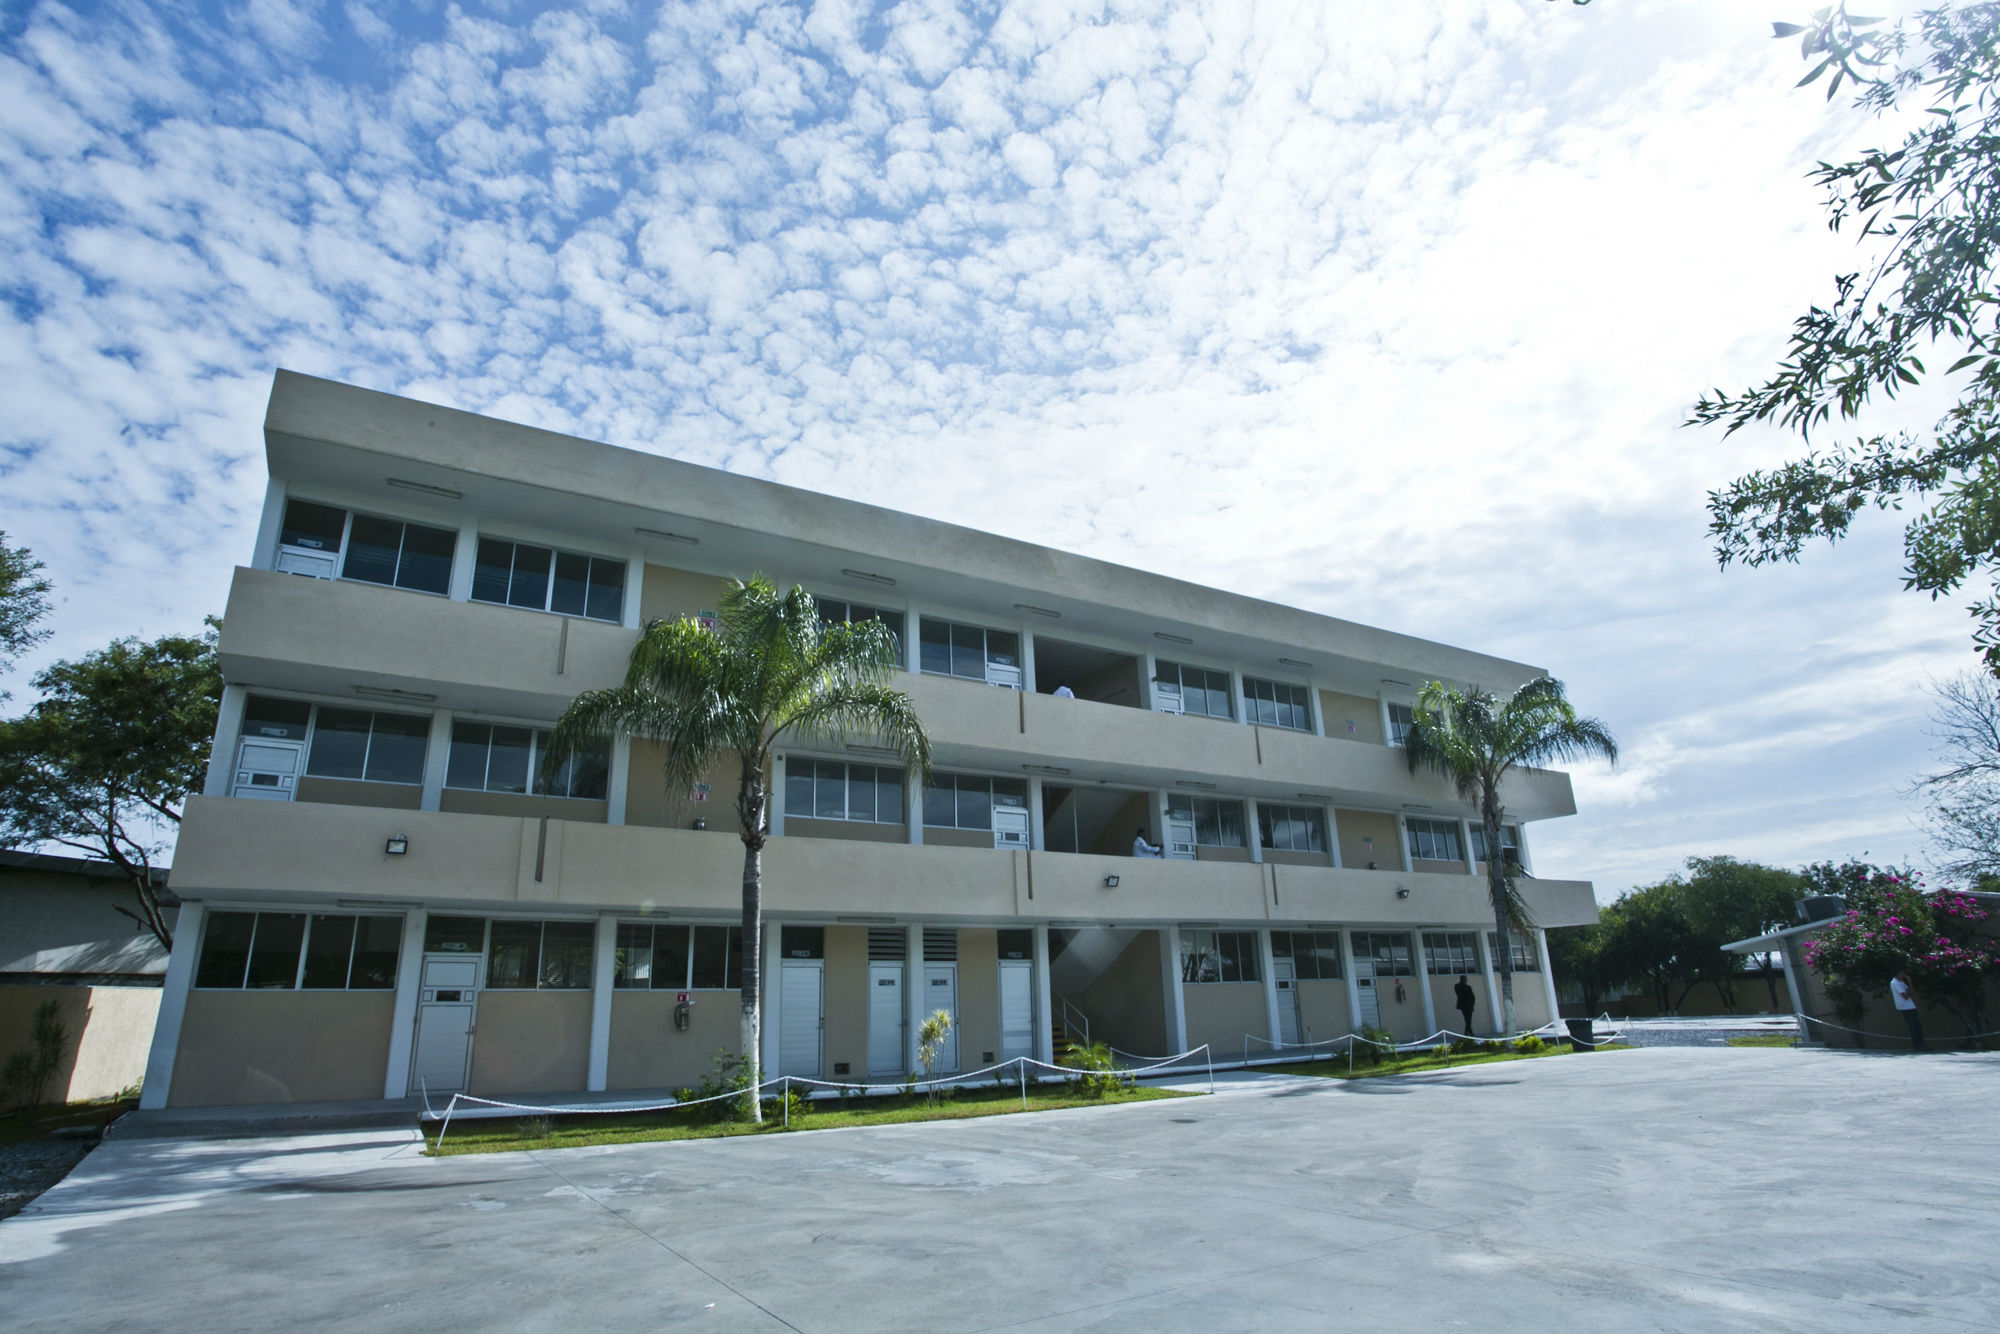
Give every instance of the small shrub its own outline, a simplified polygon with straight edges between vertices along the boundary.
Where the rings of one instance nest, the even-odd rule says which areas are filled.
[[[953,1016],[941,1007],[925,1020],[918,1031],[919,1055],[926,1081],[933,1078],[936,1064],[943,1052],[943,1046],[953,1027]],[[929,1090],[930,1100],[934,1105],[938,1100],[938,1088],[934,1085]]]
[[[743,1098],[721,1096],[727,1094],[740,1094],[749,1089],[751,1083],[747,1063],[739,1056],[723,1051],[715,1056],[710,1074],[695,1088],[675,1090],[676,1101],[687,1103],[713,1098],[718,1100],[686,1108],[685,1115],[697,1123],[727,1123],[746,1119],[748,1112]]]
[[[1103,1098],[1133,1086],[1134,1080],[1130,1073],[1117,1066],[1114,1054],[1108,1044],[1102,1042],[1070,1043],[1060,1064],[1078,1072],[1069,1082],[1072,1090],[1092,1098]]]
[[[61,1063],[68,1044],[67,1030],[59,1017],[60,1002],[52,998],[38,1006],[28,1034],[32,1050],[13,1053],[0,1070],[0,1083],[4,1083],[6,1098],[32,1119]]]
[[[1359,1030],[1354,1046],[1354,1058],[1357,1063],[1374,1066],[1395,1058],[1397,1054],[1393,1034],[1378,1026],[1366,1026]]]
[[[781,1096],[773,1095],[762,1099],[762,1110],[765,1122],[783,1124],[802,1118],[808,1110],[805,1098],[795,1090],[786,1089]]]
[[[1548,1045],[1540,1036],[1529,1034],[1515,1041],[1512,1045],[1512,1050],[1519,1054],[1535,1054],[1544,1051]]]
[[[547,1138],[552,1132],[553,1124],[550,1118],[545,1116],[524,1117],[516,1123],[516,1136],[523,1141],[534,1141]]]

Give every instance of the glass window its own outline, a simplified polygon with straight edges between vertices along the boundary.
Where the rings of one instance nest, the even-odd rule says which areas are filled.
[[[380,713],[321,706],[317,707],[306,771],[309,776],[421,785],[431,719],[422,716]]]
[[[1191,819],[1194,824],[1196,844],[1203,846],[1246,847],[1242,802],[1230,799],[1200,798],[1177,794],[1169,797],[1169,811],[1172,818],[1183,821]]]
[[[780,955],[786,959],[825,959],[824,928],[808,926],[781,926]]]
[[[604,800],[608,789],[609,742],[601,741],[558,762],[550,775],[543,772],[551,734],[519,727],[455,720],[445,783],[449,788],[593,799]]]
[[[1283,850],[1318,853],[1327,852],[1324,813],[1320,808],[1271,804],[1259,802],[1257,807],[1260,835],[1264,847]]]
[[[876,768],[868,765],[849,765],[848,769],[846,818],[857,821],[874,821],[876,809]]]
[[[370,915],[357,918],[348,984],[349,989],[387,989],[395,986],[404,921],[401,917],[390,915]]]
[[[951,661],[951,627],[945,623],[926,618],[920,618],[920,669],[923,673],[948,675],[952,673]]]
[[[340,989],[345,987],[354,943],[355,918],[347,916],[314,915],[312,922],[309,945],[306,953],[303,986],[309,989]]]
[[[681,990],[689,988],[691,952],[690,944],[691,928],[685,925],[662,925],[655,928],[652,977],[655,989]]]
[[[351,520],[342,574],[345,578],[442,594],[448,591],[451,561],[457,534],[450,530],[357,514]]]
[[[693,989],[721,989],[736,990],[741,988],[741,931],[740,927],[697,926],[693,929],[691,983]]]
[[[935,775],[925,791],[924,819],[926,826],[986,831],[992,829],[992,810],[994,806],[1025,806],[1027,799],[1025,780],[945,773]]]
[[[1189,983],[1255,982],[1261,979],[1257,933],[1242,931],[1181,930],[1182,981]]]
[[[1482,971],[1478,956],[1476,932],[1427,932],[1423,934],[1428,974],[1449,976],[1477,974]]]
[[[240,988],[243,984],[256,917],[254,912],[214,912],[209,915],[204,928],[203,947],[195,985],[204,988]]]
[[[302,741],[307,738],[313,705],[305,702],[282,700],[252,695],[246,701],[241,735]]]
[[[854,604],[840,599],[816,598],[815,604],[820,620],[827,624],[837,624],[876,621],[888,628],[897,645],[896,661],[901,665],[904,616],[903,612]]]
[[[287,501],[282,521],[280,539],[281,545],[305,548],[333,553],[339,551],[347,517],[344,509],[292,499]]]
[[[535,988],[540,969],[541,922],[496,919],[491,924],[485,987],[497,989],[530,989]]]
[[[482,918],[431,915],[427,918],[424,946],[425,953],[479,953],[484,949],[487,922]]]
[[[312,776],[358,780],[364,776],[369,733],[372,716],[368,711],[323,707],[318,708],[306,772]]]
[[[787,763],[786,812],[788,817],[900,824],[904,819],[902,771],[890,768],[825,760],[792,759]]]
[[[588,989],[591,985],[594,960],[595,922],[550,921],[544,923],[538,984],[543,989]]]
[[[1517,866],[1521,864],[1518,826],[1502,824],[1500,842],[1504,860],[1507,864]],[[1472,824],[1470,831],[1470,843],[1475,861],[1488,861],[1485,832],[1483,824]]]
[[[351,527],[343,570],[343,577],[385,585],[393,585],[400,551],[403,525],[399,522],[355,514]]]
[[[1410,855],[1413,859],[1458,862],[1463,860],[1460,849],[1459,830],[1456,822],[1411,818],[1406,818],[1405,822]]]
[[[471,596],[474,600],[615,622],[622,619],[626,562],[482,536],[478,545]]]
[[[1387,707],[1390,729],[1390,745],[1403,745],[1410,730],[1414,725],[1415,716],[1413,707],[1405,704],[1389,703]]]
[[[552,774],[544,775],[543,759],[549,748],[549,732],[540,731],[535,734],[536,755],[532,771],[535,790],[539,795],[596,800],[605,800],[608,793],[609,740],[601,740],[586,749],[572,752],[558,763]]]
[[[1259,724],[1305,731],[1313,730],[1307,690],[1300,686],[1245,677],[1246,717]]]
[[[1156,662],[1155,680],[1179,689],[1185,713],[1229,719],[1234,717],[1231,699],[1230,679],[1228,673],[1161,660]]]
[[[617,929],[614,957],[614,987],[643,989],[651,987],[653,925],[620,924]]]
[[[1293,961],[1295,978],[1302,980],[1338,980],[1343,976],[1338,933],[1333,931],[1314,931],[1285,932],[1273,932],[1273,952],[1276,957],[1289,958]]]
[[[1013,632],[987,629],[979,626],[945,622],[921,617],[920,634],[920,668],[925,673],[951,675],[966,679],[986,680],[988,664],[1015,667],[1019,665],[1019,635]]]
[[[997,949],[999,958],[1005,960],[1024,960],[1033,958],[1033,929],[1002,929],[997,932]]]
[[[371,782],[421,785],[430,724],[429,717],[384,713],[377,713],[373,717],[365,777]]]
[[[395,583],[398,587],[441,594],[448,593],[456,535],[454,531],[406,523]]]
[[[1532,937],[1517,929],[1511,929],[1510,934],[1512,972],[1541,972],[1539,952]],[[1497,960],[1499,939],[1497,933],[1489,930],[1487,934],[1488,944]]]
[[[1371,932],[1355,932],[1352,938],[1355,953],[1358,958],[1372,959],[1374,975],[1378,977],[1409,977],[1414,975],[1411,958],[1410,936],[1406,933]]]
[[[533,734],[530,728],[495,726],[491,730],[491,737],[485,786],[488,791],[525,794],[528,789],[528,773],[532,750]]]

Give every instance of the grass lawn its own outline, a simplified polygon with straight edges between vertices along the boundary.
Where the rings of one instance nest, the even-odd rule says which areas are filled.
[[[1730,1037],[1725,1040],[1727,1045],[1731,1047],[1760,1048],[1789,1048],[1796,1045],[1796,1037],[1792,1034],[1759,1034]]]
[[[1262,1071],[1343,1079],[1359,1079],[1455,1068],[1471,1065],[1575,1055],[1566,1045],[1550,1044],[1535,1052],[1520,1052],[1507,1048],[1492,1047],[1459,1054],[1429,1051],[1398,1054],[1373,1066],[1366,1065],[1358,1056],[1350,1072],[1345,1055],[1329,1059],[1257,1068]],[[1595,1049],[1592,1053],[1630,1049],[1630,1044],[1612,1043]]]
[[[743,1123],[689,1122],[690,1113],[670,1111],[454,1121],[440,1151],[436,1125],[424,1126],[427,1152],[445,1156],[629,1143],[788,1133],[780,1119],[768,1119],[761,1127]],[[1023,1111],[1019,1089],[962,1090],[936,1104],[898,1094],[863,1099],[846,1108],[837,1103],[809,1103],[805,1112],[794,1111],[789,1132],[1002,1115]],[[1060,1088],[1028,1092],[1027,1112],[1144,1101],[1197,1095],[1143,1086],[1097,1098]]]

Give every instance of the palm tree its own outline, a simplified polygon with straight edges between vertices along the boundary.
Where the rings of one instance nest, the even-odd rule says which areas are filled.
[[[1567,699],[1562,683],[1552,678],[1540,678],[1523,685],[1505,702],[1478,687],[1462,693],[1433,680],[1419,693],[1414,722],[1405,736],[1406,757],[1412,773],[1427,769],[1449,778],[1460,796],[1478,807],[1485,839],[1489,894],[1500,948],[1497,963],[1502,995],[1503,1033],[1515,1030],[1511,931],[1516,926],[1531,930],[1535,924],[1515,884],[1516,868],[1502,855],[1500,835],[1504,814],[1499,787],[1508,768],[1537,767],[1600,755],[1615,764],[1618,744],[1598,719],[1579,716]]]
[[[753,1092],[746,1097],[751,1118],[762,1119],[753,1089],[759,1079],[761,887],[761,854],[769,837],[767,776],[774,751],[783,737],[801,745],[837,745],[850,736],[864,736],[896,751],[910,769],[912,800],[930,776],[930,742],[907,696],[886,684],[900,662],[896,638],[880,621],[823,624],[811,596],[798,586],[783,594],[761,574],[747,581],[733,580],[721,597],[720,620],[712,629],[690,618],[651,621],[632,652],[623,685],[584,692],[574,700],[553,729],[549,748],[552,765],[572,751],[619,731],[665,744],[664,778],[667,792],[688,792],[712,766],[732,754],[738,763],[737,809],[743,846],[741,958],[741,1050]]]

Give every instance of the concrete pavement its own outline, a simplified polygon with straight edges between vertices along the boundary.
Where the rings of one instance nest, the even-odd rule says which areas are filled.
[[[2000,1173],[1984,1143],[2000,1081],[2000,1056],[1891,1057],[1809,1050],[1659,1049],[1572,1056],[1354,1083],[1233,1075],[1218,1096],[992,1120],[776,1137],[425,1160],[409,1132],[378,1130],[254,1140],[115,1139],[0,1233],[0,1307],[9,1331],[187,1328],[226,1330],[1478,1329],[1983,1330],[1999,1302]]]

